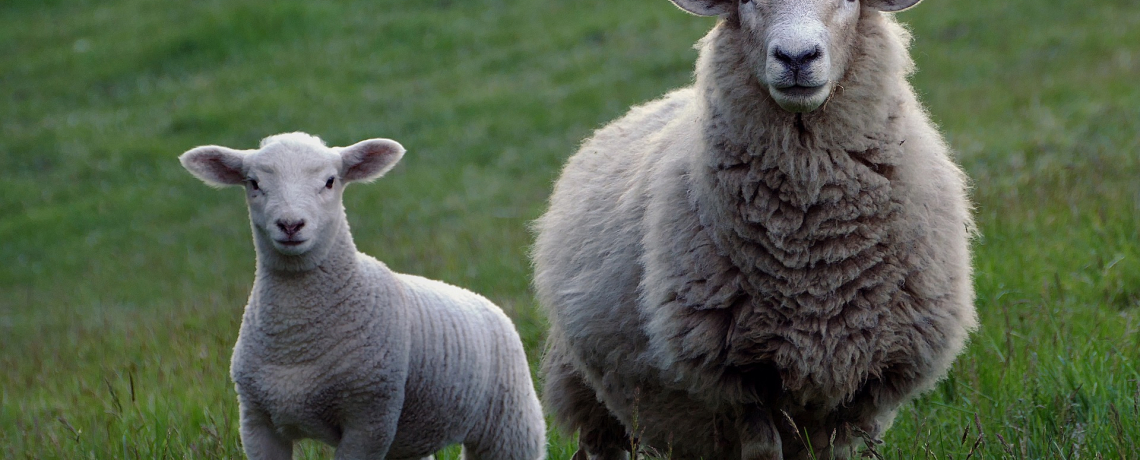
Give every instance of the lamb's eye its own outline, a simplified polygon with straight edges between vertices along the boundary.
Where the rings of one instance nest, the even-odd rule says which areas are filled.
[[[335,177],[329,177],[325,184],[325,188],[328,189],[332,189],[335,181]]]
[[[750,3],[753,0],[740,0],[740,4],[742,4],[742,5]]]
[[[249,186],[250,186],[252,190],[256,190],[254,191],[260,190],[257,181],[253,179],[248,179]]]

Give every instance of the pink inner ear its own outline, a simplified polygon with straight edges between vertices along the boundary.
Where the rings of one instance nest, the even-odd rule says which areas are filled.
[[[235,151],[229,151],[222,147],[212,146],[207,146],[194,149],[184,154],[180,159],[186,169],[204,181],[219,185],[236,185],[244,181],[245,177],[241,170],[242,162],[240,154]]]
[[[403,148],[398,143],[388,140],[375,139],[361,142],[346,148],[342,153],[346,167],[343,178],[347,181],[371,180],[380,176],[396,164],[402,156]]]
[[[246,179],[241,172],[227,164],[226,159],[223,155],[213,155],[202,160],[206,167],[210,169],[219,180],[219,182],[230,184],[237,184],[242,182]]]

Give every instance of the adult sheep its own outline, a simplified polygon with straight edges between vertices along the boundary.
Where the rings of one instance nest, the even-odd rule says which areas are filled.
[[[862,441],[878,439],[891,423],[899,406],[943,377],[976,324],[968,243],[972,227],[964,177],[906,81],[913,65],[907,51],[910,36],[888,13],[913,6],[918,0],[672,0],[690,13],[719,16],[716,26],[700,42],[694,84],[642,106],[595,133],[568,162],[556,184],[548,211],[536,222],[535,287],[552,323],[544,365],[546,403],[563,429],[580,431],[579,458],[624,459],[632,439],[677,459],[716,458],[766,459],[850,456]]]
[[[545,425],[520,339],[508,317],[490,301],[467,290],[416,276],[395,273],[379,261],[356,251],[341,200],[347,183],[375,179],[394,166],[405,152],[398,142],[375,138],[343,148],[328,148],[317,138],[299,132],[265,138],[257,151],[240,151],[218,146],[197,147],[179,157],[184,167],[207,184],[218,186],[245,184],[256,251],[256,277],[233,353],[231,373],[239,397],[241,441],[249,459],[291,459],[293,439],[314,438],[335,446],[337,459],[426,459],[447,444],[462,443],[465,459],[532,460],[545,458]]]

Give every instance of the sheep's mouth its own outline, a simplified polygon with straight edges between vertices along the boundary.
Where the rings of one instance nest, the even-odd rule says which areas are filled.
[[[825,84],[826,85],[814,86],[793,85],[784,87],[770,87],[770,94],[778,105],[784,109],[794,113],[804,113],[813,111],[822,105],[826,100],[829,94],[829,86]]]
[[[307,241],[308,240],[276,240],[276,242],[284,246],[291,246],[289,247],[301,245]]]
[[[777,91],[791,97],[800,97],[807,98],[815,95],[825,87],[823,86],[811,86],[794,85],[781,88],[776,88]]]

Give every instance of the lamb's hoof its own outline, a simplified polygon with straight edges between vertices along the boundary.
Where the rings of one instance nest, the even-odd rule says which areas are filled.
[[[582,449],[578,449],[573,455],[570,460],[589,460],[589,457],[587,453]]]

